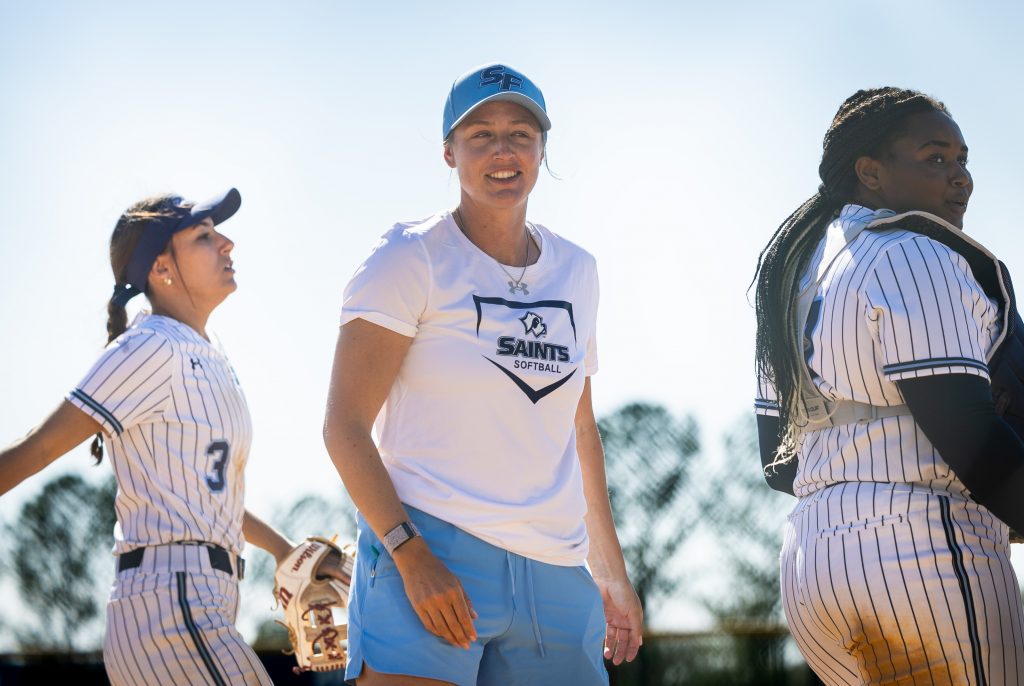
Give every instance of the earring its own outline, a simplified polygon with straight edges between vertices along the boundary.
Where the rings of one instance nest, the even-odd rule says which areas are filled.
[[[164,277],[164,281],[165,285],[169,286],[173,283],[172,279],[168,277]]]

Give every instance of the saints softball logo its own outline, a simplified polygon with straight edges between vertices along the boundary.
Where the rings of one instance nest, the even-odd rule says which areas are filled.
[[[526,310],[522,316],[516,318],[522,326],[522,335],[499,335],[495,341],[495,360],[485,355],[486,359],[506,376],[535,404],[562,386],[574,376],[578,368],[568,365],[572,358],[569,345],[547,340],[549,333],[548,322],[536,311],[551,310],[547,320],[554,322],[554,338],[571,336],[571,345],[576,346],[576,329],[572,303],[559,300],[546,300],[527,303],[507,300],[503,298],[488,298],[473,296],[477,314],[476,334],[480,336],[480,326],[486,311],[496,308],[503,310]],[[521,375],[527,373],[535,377],[537,371],[561,377],[552,383],[535,390]],[[495,315],[495,319],[502,320],[504,312]]]

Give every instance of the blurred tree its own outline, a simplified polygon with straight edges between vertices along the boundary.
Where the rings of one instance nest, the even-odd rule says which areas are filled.
[[[718,554],[723,559],[722,570],[728,591],[705,597],[700,600],[714,618],[717,629],[730,638],[731,682],[736,685],[751,684],[767,685],[788,683],[792,676],[785,659],[785,646],[789,636],[781,629],[785,626],[779,584],[779,559],[786,516],[796,503],[793,497],[773,490],[766,485],[761,467],[755,417],[749,415],[742,418],[725,436],[725,460],[709,482],[710,488],[703,498],[704,524],[718,542]]]
[[[797,503],[793,497],[771,489],[765,482],[761,468],[755,419],[751,414],[739,421],[725,436],[725,461],[711,480],[711,487],[703,499],[704,522],[720,544],[718,548],[726,561],[730,593],[706,599],[702,602],[720,624],[733,622],[775,624],[783,622],[779,584],[779,559],[786,516]]]
[[[680,582],[681,570],[673,562],[674,555],[693,527],[697,512],[693,497],[686,497],[689,465],[700,449],[698,426],[693,418],[676,419],[663,406],[647,403],[630,403],[598,421],[605,449],[610,500],[617,530],[623,549],[631,581],[644,607],[657,598],[671,596]]]
[[[103,621],[101,614],[113,567],[110,551],[113,543],[115,481],[111,477],[96,487],[73,473],[55,478],[45,485],[40,494],[23,506],[15,523],[6,526],[5,549],[8,570],[13,576],[24,604],[34,612],[29,625],[12,627],[21,649],[29,651],[89,649],[98,647]]]
[[[102,639],[105,605],[113,573],[112,549],[116,484],[112,477],[95,487],[77,475],[63,475],[46,484],[38,496],[24,505],[15,523],[4,525],[0,572],[13,580],[24,605],[32,610],[28,617],[4,617],[0,630],[13,637],[20,649],[29,652],[87,650],[99,648]],[[271,519],[278,528],[296,542],[308,534],[339,535],[339,542],[354,541],[355,509],[344,495],[333,501],[311,494],[288,506]],[[243,586],[240,614],[257,627],[257,642],[273,648],[287,647],[287,637],[274,622],[272,590],[275,565],[271,556],[250,546],[245,554],[249,562]]]

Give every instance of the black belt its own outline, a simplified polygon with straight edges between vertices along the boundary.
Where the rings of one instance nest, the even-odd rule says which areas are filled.
[[[212,543],[190,542],[184,542],[180,545],[195,545],[204,547],[208,550],[210,564],[213,568],[231,575],[233,571],[230,552],[221,547]],[[140,547],[119,555],[117,566],[118,572],[136,568],[140,566],[144,555],[145,547]],[[237,556],[238,580],[244,579],[245,560]]]

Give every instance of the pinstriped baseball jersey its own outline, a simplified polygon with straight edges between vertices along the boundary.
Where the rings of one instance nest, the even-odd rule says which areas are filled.
[[[99,422],[108,438],[110,457],[119,487],[115,503],[118,524],[115,531],[115,553],[175,541],[208,541],[238,554],[244,545],[240,526],[243,518],[244,470],[251,440],[251,422],[246,402],[229,361],[221,350],[184,324],[173,319],[145,313],[136,318],[129,330],[112,342],[93,367],[69,394],[66,399]]]
[[[989,377],[985,357],[999,333],[998,309],[975,280],[964,258],[940,242],[906,230],[863,231],[848,245],[845,237],[873,220],[894,214],[848,204],[828,228],[801,282],[801,290],[820,279],[805,330],[805,352],[813,380],[824,397],[887,406],[904,403],[895,381],[936,374],[965,373]],[[837,483],[862,481],[916,483],[935,489],[964,493],[965,489],[908,415],[834,427],[805,434],[798,452],[799,466],[793,489],[798,497]],[[778,415],[773,388],[761,378],[754,407],[758,414]]]
[[[824,682],[837,685],[886,684],[1019,684],[1024,676],[1024,619],[1016,577],[1009,560],[1008,528],[983,506],[970,499],[966,489],[908,414],[809,431],[800,437],[794,492],[801,498],[788,520],[781,558],[782,597],[788,624],[804,657]],[[895,381],[929,375],[957,373],[987,376],[986,356],[999,334],[998,309],[975,280],[965,260],[949,248],[920,234],[898,229],[858,231],[873,220],[893,214],[848,204],[828,228],[800,285],[816,289],[805,329],[805,359],[816,387],[826,398],[889,406],[904,403]],[[773,387],[760,378],[755,408],[760,415],[779,414]]]

